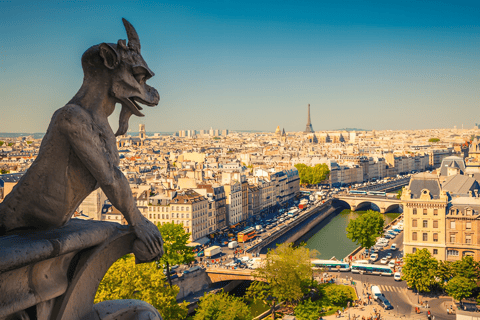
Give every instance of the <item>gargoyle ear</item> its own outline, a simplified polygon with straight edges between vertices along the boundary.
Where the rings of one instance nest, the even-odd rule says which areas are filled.
[[[104,64],[107,68],[112,69],[113,69],[118,65],[119,61],[119,57],[117,51],[107,43],[101,43],[99,47],[100,55],[103,59]]]

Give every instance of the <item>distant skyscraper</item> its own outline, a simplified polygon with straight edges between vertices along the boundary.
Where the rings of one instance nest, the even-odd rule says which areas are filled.
[[[214,130],[214,135],[217,136],[219,136],[219,130],[217,129]]]
[[[214,131],[212,127],[211,127],[209,131],[209,135],[212,136],[214,135]]]
[[[222,136],[227,136],[228,134],[228,129],[223,129],[222,134]]]
[[[304,132],[305,133],[313,133],[314,131],[311,123],[310,114],[310,104],[308,104],[308,118],[306,128]]]

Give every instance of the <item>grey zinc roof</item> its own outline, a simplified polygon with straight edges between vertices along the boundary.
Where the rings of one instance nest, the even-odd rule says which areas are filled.
[[[478,182],[473,178],[468,176],[462,175],[452,175],[454,176],[449,176],[443,185],[442,188],[447,191],[452,195],[468,195],[469,191],[478,190],[479,186]]]
[[[441,164],[440,173],[441,176],[447,176],[448,174],[448,168],[450,167],[459,168],[463,173],[465,170],[465,162],[463,158],[455,156],[451,156],[443,159]]]
[[[420,173],[412,176],[411,178],[409,186],[413,198],[416,199],[420,198],[421,192],[424,189],[428,189],[433,199],[439,199],[440,193],[440,186],[437,175],[432,174],[424,173]]]

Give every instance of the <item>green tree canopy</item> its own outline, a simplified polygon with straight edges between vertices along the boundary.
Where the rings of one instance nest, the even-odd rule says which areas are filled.
[[[369,248],[374,245],[378,236],[383,230],[384,225],[385,221],[383,215],[377,211],[369,210],[367,212],[361,215],[357,218],[350,221],[346,229],[347,233],[347,237],[357,244],[365,248]]]
[[[440,141],[440,139],[438,138],[430,138],[428,141],[428,142],[435,143]]]
[[[480,269],[479,262],[475,261],[472,256],[465,256],[460,260],[454,261],[452,264],[452,268],[454,276],[458,276],[476,281],[480,278]]]
[[[167,268],[167,277],[169,285],[172,286],[170,275],[170,266],[177,264],[187,264],[195,260],[192,248],[186,245],[191,234],[185,231],[182,224],[166,223],[161,226],[160,222],[157,226],[161,234],[164,241],[163,247],[164,249],[164,254],[158,263],[160,263]]]
[[[436,282],[435,278],[438,273],[438,262],[427,249],[421,249],[412,254],[407,254],[404,260],[404,265],[402,269],[402,279],[405,280],[408,286],[416,289],[422,292],[430,292],[430,289]]]
[[[446,286],[446,291],[448,295],[461,302],[465,298],[471,296],[472,292],[476,287],[475,281],[469,278],[464,277],[460,276],[456,276],[450,280]]]
[[[295,168],[298,170],[300,179],[300,184],[305,185],[314,185],[320,183],[325,180],[328,179],[330,171],[327,164],[318,164],[313,167],[305,165],[300,163],[295,165]]]
[[[327,297],[331,304],[338,306],[342,306],[346,305],[348,301],[352,301],[356,298],[350,287],[346,286],[330,285],[332,286],[327,286],[325,289],[325,293]]]
[[[157,309],[165,320],[173,320],[182,319],[187,316],[188,311],[186,301],[178,305],[176,298],[180,290],[178,286],[168,286],[165,282],[165,277],[161,271],[157,268],[155,262],[135,265],[133,256],[127,256],[116,261],[110,268],[99,285],[95,298],[95,303],[107,300],[124,299],[138,299],[149,303]]]
[[[322,306],[320,302],[318,301],[313,302],[309,299],[304,301],[297,305],[295,309],[295,315],[297,319],[302,320],[316,320],[318,319],[318,315],[320,314],[322,310]]]
[[[442,288],[444,287],[444,283],[446,282],[454,276],[454,272],[453,270],[452,263],[449,261],[439,261],[436,276],[439,282],[439,284]]]
[[[253,283],[247,290],[247,297],[262,301],[266,304],[271,305],[278,301],[284,301],[290,304],[294,304],[308,292],[312,277],[311,259],[315,257],[318,252],[314,250],[312,252],[304,246],[294,248],[292,243],[286,243],[278,245],[276,249],[268,252],[266,257],[263,261],[263,265],[255,270],[253,274],[258,281]],[[266,282],[264,285],[260,281]]]
[[[231,296],[222,291],[222,292],[215,294],[206,294],[200,298],[194,319],[195,320],[251,320],[252,318],[249,308],[242,299]]]

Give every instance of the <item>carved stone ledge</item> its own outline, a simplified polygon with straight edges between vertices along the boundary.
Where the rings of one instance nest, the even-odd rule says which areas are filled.
[[[138,319],[162,319],[157,311],[150,305],[141,301],[131,300],[104,303],[94,306],[93,302],[98,285],[109,268],[117,259],[131,252],[136,238],[135,234],[126,227],[115,223],[72,219],[67,225],[58,229],[0,237],[0,320],[9,319],[71,320],[82,319],[112,319],[111,314],[116,314],[115,319],[127,319],[131,317]]]

